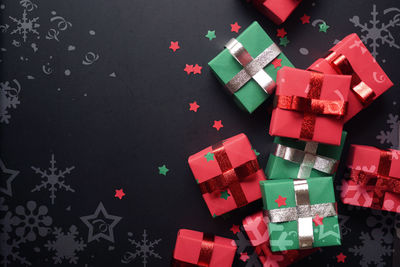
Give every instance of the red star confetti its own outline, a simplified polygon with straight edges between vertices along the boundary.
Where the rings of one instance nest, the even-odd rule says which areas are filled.
[[[223,126],[221,120],[218,121],[214,121],[214,123],[212,127],[216,128],[218,132]]]
[[[173,50],[173,52],[177,52],[175,51],[181,48],[180,47],[177,40],[176,42],[171,41],[171,43],[169,49]]]
[[[243,252],[241,253],[240,254],[240,260],[243,260],[241,261],[245,262],[250,258],[247,253],[248,252]]]
[[[277,36],[281,38],[283,38],[287,33],[284,28],[280,28],[282,29],[277,29]]]
[[[337,257],[337,262],[339,263],[340,262],[344,263],[347,256],[346,256],[342,253],[341,253],[335,257]]]
[[[277,199],[275,201],[278,205],[278,207],[285,206],[286,206],[286,199],[287,199],[286,197],[282,197],[280,194]]]
[[[302,24],[310,23],[310,16],[309,16],[305,14],[301,17],[300,18],[301,22],[302,20]]]
[[[234,32],[238,33],[240,28],[241,28],[241,25],[240,27],[236,21],[234,24],[230,24],[231,28],[231,32]]]
[[[313,219],[313,221],[315,224],[315,226],[322,225],[323,225],[323,219],[324,219],[323,217],[319,217],[318,213]]]
[[[281,63],[282,61],[282,59],[275,59],[271,62],[276,70],[278,67],[282,67]]]
[[[121,189],[118,190],[118,189],[114,191],[116,192],[115,197],[119,197],[117,198],[122,199],[123,196],[125,196],[125,192],[124,194],[122,187]]]
[[[231,229],[230,227],[230,231],[231,231],[235,234],[239,233],[240,232],[240,228],[239,225],[232,225]]]
[[[201,74],[201,71],[202,67],[197,64],[193,67],[193,74]]]
[[[197,112],[198,108],[200,107],[195,100],[193,103],[189,103],[190,107],[190,109],[188,110],[192,111]]]
[[[190,65],[186,64],[186,66],[184,70],[186,72],[187,72],[188,75],[193,72],[193,65]]]

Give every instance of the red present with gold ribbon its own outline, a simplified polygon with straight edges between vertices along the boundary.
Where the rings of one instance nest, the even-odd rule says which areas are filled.
[[[232,266],[237,247],[234,240],[200,232],[186,229],[180,229],[178,233],[175,247],[171,264],[172,267],[193,267],[197,266],[218,267],[228,267]]]
[[[358,145],[351,145],[347,164],[350,169],[350,179],[343,182],[341,197],[344,203],[376,209],[396,212],[400,213],[400,150],[382,150],[374,147]]]
[[[262,211],[246,217],[243,221],[243,227],[262,264],[266,267],[270,267],[272,266],[279,267],[283,267],[288,266],[293,263],[299,260],[308,256],[318,250],[315,248],[311,249],[299,250],[290,250],[286,251],[272,252],[270,248],[269,242],[268,221],[268,217],[264,216]]]
[[[301,2],[301,0],[251,0],[251,1],[256,8],[262,13],[270,19],[276,24],[278,25],[283,23]]]
[[[261,193],[259,185],[259,181],[265,180],[265,174],[260,168],[255,154],[247,137],[245,134],[240,134],[223,141],[215,145],[208,147],[197,153],[189,157],[188,162],[196,180],[199,186],[204,199],[213,217],[218,216],[235,209],[246,205],[249,203],[261,198]]]
[[[274,108],[271,118],[269,133],[274,136],[280,136],[334,145],[339,146],[341,142],[342,130],[344,122],[343,118],[346,113],[347,107],[347,102],[351,80],[351,76],[325,74],[286,67],[278,71],[276,94],[274,101]]]
[[[351,92],[348,100],[349,104],[347,113],[344,117],[344,121],[346,122],[363,109],[388,89],[393,86],[392,82],[359,38],[357,34],[353,33],[346,37],[332,48],[323,58],[319,59],[310,66],[309,69],[322,72],[326,74],[335,74],[352,75]]]

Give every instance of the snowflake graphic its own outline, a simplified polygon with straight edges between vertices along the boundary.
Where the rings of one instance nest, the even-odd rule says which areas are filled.
[[[43,188],[47,188],[50,193],[51,204],[54,204],[54,201],[57,195],[54,193],[63,188],[65,191],[76,192],[69,185],[65,185],[64,179],[66,174],[70,174],[75,167],[74,166],[67,168],[63,171],[59,170],[55,166],[56,162],[54,158],[54,154],[52,154],[50,162],[49,173],[45,170],[40,170],[42,169],[35,167],[31,167],[36,173],[41,175],[41,178],[44,178],[41,183],[30,191],[33,192],[39,191]]]
[[[247,252],[251,251],[253,249],[251,244],[249,240],[246,237],[243,232],[239,232],[236,236],[238,238],[233,241],[235,243],[231,245],[236,245],[237,249],[236,253],[240,256],[240,254],[246,251]],[[246,262],[245,267],[260,267],[262,266],[258,259],[258,256],[254,250],[251,254],[248,253],[249,258]]]
[[[17,262],[21,264],[22,265],[30,265],[32,264],[28,261],[27,261],[25,257],[20,256],[19,251],[19,246],[23,241],[21,240],[19,241],[11,239],[9,234],[4,232],[0,233],[0,255],[2,259],[1,258],[0,264],[4,267],[6,267],[13,262]]]
[[[134,253],[130,252],[126,252],[123,257],[121,261],[123,263],[128,263],[135,259],[136,257],[140,257],[142,260],[143,266],[145,267],[147,263],[148,257],[152,256],[153,257],[158,259],[162,259],[160,255],[154,251],[154,246],[158,244],[158,243],[162,241],[162,239],[158,239],[153,241],[149,241],[147,235],[146,231],[145,229],[142,236],[142,240],[138,242],[132,238],[128,238],[128,240],[131,244],[135,246],[135,251]],[[132,237],[133,235],[130,231],[127,236]]]
[[[39,35],[39,33],[37,30],[40,26],[41,25],[36,22],[40,19],[38,18],[40,17],[32,18],[33,19],[27,18],[27,10],[24,9],[22,16],[22,18],[18,19],[14,17],[10,16],[9,17],[11,20],[17,24],[16,27],[11,33],[12,34],[18,33],[23,39],[24,43],[25,41],[26,43],[27,37],[29,33]]]
[[[400,124],[399,115],[389,114],[388,117],[387,122],[391,130],[387,131],[385,131],[381,130],[379,135],[375,137],[380,141],[381,145],[382,144],[386,143],[391,145],[391,148],[396,149],[400,149]]]
[[[20,102],[18,96],[21,88],[20,85],[17,80],[13,80],[16,86],[16,88],[11,87],[10,83],[8,81],[0,83],[0,123],[4,123],[8,124],[11,117],[9,113],[9,109],[14,108],[12,109],[16,109],[17,105],[21,103]]]
[[[400,16],[397,14],[385,24],[380,22],[378,18],[379,13],[376,10],[376,5],[373,5],[373,9],[371,13],[373,19],[369,20],[369,26],[368,23],[361,24],[359,16],[353,16],[350,20],[355,27],[360,29],[361,33],[360,37],[364,44],[372,49],[372,55],[376,58],[378,54],[377,48],[383,45],[387,45],[395,48],[400,49],[400,47],[397,43],[391,32],[392,28],[400,25]],[[388,13],[393,11],[400,12],[400,10],[394,8],[390,8],[383,11],[384,16]]]
[[[55,228],[53,232],[55,239],[54,241],[50,241],[44,246],[50,251],[55,251],[55,255],[53,258],[55,264],[61,263],[66,259],[71,265],[72,263],[77,264],[78,259],[77,252],[83,251],[86,246],[82,238],[78,238],[79,234],[76,226],[72,225],[69,229],[70,232],[64,233],[61,228]]]
[[[372,265],[375,266],[385,266],[385,263],[382,257],[386,256],[390,256],[392,253],[392,249],[388,246],[384,245],[382,238],[383,232],[379,229],[374,229],[371,233],[361,232],[360,236],[361,244],[360,246],[356,246],[352,248],[348,248],[350,252],[354,253],[355,256],[361,256],[360,266],[367,267]]]
[[[393,236],[394,238],[392,231],[395,226],[395,221],[397,220],[395,219],[400,220],[400,214],[396,213],[386,212],[388,211],[375,210],[371,210],[372,215],[367,218],[366,222],[368,227],[370,227],[374,230],[376,229],[380,229],[383,233],[381,237],[383,241],[387,244],[391,244],[393,241]]]

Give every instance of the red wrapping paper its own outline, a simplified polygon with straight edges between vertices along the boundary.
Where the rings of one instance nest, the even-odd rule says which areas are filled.
[[[272,252],[269,245],[268,226],[268,218],[263,216],[263,212],[261,211],[246,217],[243,221],[243,227],[246,233],[249,238],[251,243],[255,248],[260,260],[264,267],[283,267],[288,266],[293,263],[297,261],[310,255],[318,249],[297,250],[293,250],[276,252]]]
[[[298,97],[300,101],[309,98],[316,99],[317,108],[318,112],[315,113],[314,120],[306,120],[309,116],[303,111],[299,111],[284,109],[279,107],[275,107],[272,113],[269,131],[270,135],[286,137],[335,145],[340,145],[344,120],[338,115],[325,115],[320,113],[325,113],[333,107],[336,109],[338,106],[331,103],[347,102],[351,80],[351,76],[340,75],[322,74],[288,67],[284,67],[277,73],[277,79],[276,98],[280,99],[287,96]],[[322,80],[322,84],[313,85],[314,76],[318,77]],[[320,87],[320,94],[313,95],[314,87]],[[320,108],[318,101],[327,104],[324,109]],[[307,127],[312,129],[313,130],[304,131]],[[309,123],[313,127],[308,127]]]
[[[204,242],[204,233],[196,231],[184,229],[180,229],[177,236],[177,239],[173,255],[173,260],[171,266],[177,267],[184,266],[198,266],[221,267],[228,267],[232,266],[237,247],[232,239],[225,238],[217,236],[213,236],[213,242],[211,245]],[[204,263],[204,259],[209,260],[208,266]],[[210,249],[212,251],[206,251]],[[201,263],[203,257],[203,262]]]
[[[259,168],[256,156],[246,135],[244,134],[239,134],[220,143],[219,146],[223,145],[224,154],[227,158],[227,162],[219,162],[219,157],[217,150],[213,150],[213,146],[208,147],[197,153],[189,157],[188,162],[195,178],[202,192],[203,197],[208,207],[210,212],[213,217],[218,216],[245,205],[261,198],[261,194],[259,182],[266,179],[263,170]],[[214,160],[207,161],[205,155],[208,153],[214,153]],[[254,172],[248,176],[243,175],[246,171],[248,166]],[[221,193],[226,190],[229,195],[227,199],[221,198]],[[221,190],[218,185],[231,184]],[[232,180],[240,181],[238,183],[228,183]],[[220,177],[219,181],[215,181],[215,177]],[[228,169],[228,171],[222,172],[223,168]],[[206,189],[212,189],[208,192],[205,192]],[[236,176],[243,178],[236,179]]]
[[[283,23],[289,16],[299,4],[302,0],[252,0],[253,3],[256,8],[275,23],[276,24],[278,25]]]
[[[353,173],[359,173],[356,171],[361,171],[374,177],[378,177],[380,173],[391,180],[389,188],[376,191],[382,184],[376,182],[376,179],[370,179],[368,183],[366,184],[352,180],[343,180],[341,196],[343,203],[353,205],[389,211],[400,213],[400,193],[393,192],[395,189],[399,190],[400,180],[400,151],[396,150],[390,150],[391,156],[390,163],[388,164],[381,159],[387,152],[374,147],[358,145],[351,145],[349,153],[347,165],[353,170]],[[380,201],[374,202],[374,198]]]
[[[374,94],[371,100],[374,100],[391,87],[394,85],[389,78],[373,57],[359,38],[357,34],[353,33],[346,37],[332,48],[329,50],[336,52],[337,55],[343,55],[347,59],[357,76],[369,87],[373,90]],[[348,111],[344,118],[345,123],[368,105],[361,102],[355,93],[351,91],[349,95],[348,102],[349,102]],[[309,69],[322,72],[326,74],[337,74],[337,71],[326,59],[322,58],[312,64]]]

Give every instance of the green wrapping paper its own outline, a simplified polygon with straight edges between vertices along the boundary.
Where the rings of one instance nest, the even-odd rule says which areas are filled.
[[[257,22],[254,22],[235,39],[240,42],[254,59],[274,42],[269,37]],[[237,102],[239,106],[248,112],[251,113],[265,101],[269,96],[259,85],[254,79],[251,79],[236,92],[233,95],[235,102]],[[226,84],[237,74],[244,68],[231,54],[229,50],[226,48],[207,64],[209,65],[222,84]],[[281,67],[275,68],[272,64],[268,64],[264,69],[269,76],[275,81],[276,79],[277,72]],[[276,58],[282,60],[280,65],[293,67],[293,65],[282,51]]]
[[[302,175],[300,170],[301,164],[290,161],[274,155],[274,150],[270,155],[265,171],[266,175],[269,179],[305,178],[314,177],[334,176],[336,169],[336,167],[334,172],[330,173],[326,173],[322,171],[312,168],[310,172],[306,172],[306,175]],[[337,161],[337,165],[339,162],[345,141],[346,140],[347,132],[343,131],[340,146],[336,146],[324,144],[319,144],[316,151],[316,155]],[[288,138],[282,137],[275,137],[274,143],[282,145],[286,147],[293,148],[304,152],[307,142],[295,139]]]
[[[279,180],[268,180],[260,182],[261,189],[263,200],[264,211],[268,214],[280,209],[293,208],[299,209],[300,206],[295,206],[298,199],[298,194],[296,200],[295,185],[295,181],[304,181],[308,186],[309,205],[314,207],[324,205],[331,205],[334,210],[334,216],[328,215],[322,219],[322,224],[317,224],[313,221],[318,219],[316,215],[313,216],[311,236],[313,240],[310,247],[318,247],[340,245],[341,241],[338,219],[336,212],[336,205],[333,187],[332,177],[317,177],[304,180],[281,179]],[[269,231],[271,250],[275,252],[280,251],[296,249],[300,249],[299,236],[299,227],[305,227],[297,222],[302,219],[299,218],[291,221],[275,223],[269,221]],[[277,199],[286,198],[285,205],[278,206]],[[274,220],[270,216],[270,221]],[[300,214],[297,212],[291,212],[293,213]]]

